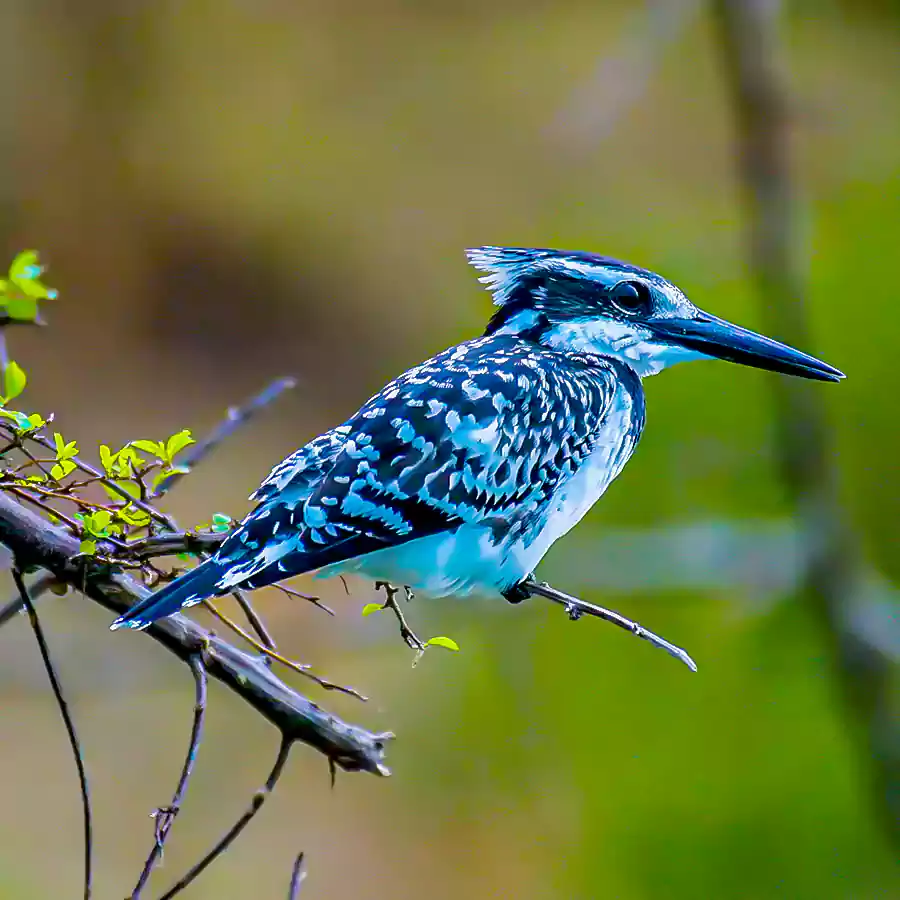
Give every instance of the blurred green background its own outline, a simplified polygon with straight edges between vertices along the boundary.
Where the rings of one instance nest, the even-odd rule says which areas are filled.
[[[13,334],[13,353],[29,370],[28,406],[49,412],[82,447],[211,427],[225,410],[280,374],[296,374],[300,387],[227,444],[173,495],[168,508],[186,524],[248,510],[246,497],[280,456],[346,416],[396,372],[481,329],[491,307],[461,252],[482,242],[598,250],[663,272],[700,306],[754,328],[763,318],[748,278],[730,96],[724,84],[717,34],[705,4],[673,1],[650,12],[629,2],[272,0],[4,0],[0,13],[2,242],[7,260],[22,247],[38,247],[63,298],[48,310],[52,328]],[[285,650],[374,697],[367,706],[330,694],[313,697],[351,720],[399,734],[389,753],[392,779],[341,775],[332,791],[324,759],[300,746],[276,795],[243,839],[186,894],[197,898],[285,896],[294,853],[305,849],[310,871],[303,898],[421,898],[875,898],[900,896],[895,823],[884,792],[898,789],[841,694],[825,622],[795,595],[803,540],[774,463],[772,378],[756,371],[710,363],[678,368],[648,383],[648,426],[638,453],[596,510],[548,556],[542,572],[559,586],[624,611],[689,650],[701,666],[697,675],[617,630],[591,621],[574,624],[538,599],[517,607],[418,599],[409,613],[423,634],[452,634],[462,653],[430,652],[414,670],[391,621],[359,614],[374,593],[366,583],[315,585],[340,613],[336,620],[269,591],[259,601]],[[900,517],[898,309],[893,266],[900,234],[900,19],[893,3],[789,2],[784,19],[795,180],[802,199],[800,249],[807,272],[812,351],[849,373],[840,387],[816,385],[828,407],[845,520],[861,540],[887,624],[872,626],[896,660],[897,521]],[[75,596],[44,601],[45,620],[82,734],[96,801],[99,899],[128,893],[153,840],[149,811],[169,800],[187,742],[193,693],[188,671],[139,635],[107,633],[103,611]],[[0,631],[0,897],[74,896],[81,875],[80,808],[64,735],[24,620]],[[156,892],[176,878],[241,811],[274,758],[277,735],[231,697],[213,687],[209,729],[185,809],[172,832]]]

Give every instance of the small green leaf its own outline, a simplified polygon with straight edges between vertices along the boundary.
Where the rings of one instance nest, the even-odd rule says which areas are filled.
[[[76,469],[76,465],[68,459],[60,459],[60,461],[51,468],[50,473],[52,477],[58,481],[72,473]]]
[[[25,387],[27,381],[26,374],[16,362],[10,361],[6,366],[4,370],[4,389],[6,401],[12,400],[21,394]]]
[[[115,483],[128,495],[137,499],[141,496],[139,488],[134,482],[124,479],[116,479]],[[103,484],[102,486],[110,498],[117,501],[121,501],[123,497],[121,492],[117,491],[107,484]]]
[[[111,448],[107,445],[101,444],[99,448],[99,454],[102,467],[107,474],[112,474],[112,467],[118,455],[112,453]]]
[[[9,277],[11,281],[26,280],[39,276],[40,270],[38,252],[34,250],[28,250],[18,253],[14,258],[9,269]]]
[[[17,321],[32,322],[36,320],[38,315],[38,305],[36,299],[18,294],[8,295],[5,299],[5,307],[6,313],[9,318]]]
[[[0,409],[0,418],[7,419],[15,423],[16,428],[21,431],[29,430],[30,426],[30,422],[29,417],[22,413],[17,411],[11,411]]]
[[[185,429],[169,437],[165,449],[166,457],[170,462],[177,453],[186,447],[195,442],[189,429]]]
[[[16,285],[22,292],[25,296],[34,300],[52,299],[55,293],[35,277],[36,278],[20,279],[16,280]]]
[[[365,617],[377,612],[382,611],[384,607],[378,603],[368,603],[363,607],[362,612],[362,616]]]
[[[47,423],[40,414],[35,413],[28,417],[28,425],[29,429],[38,429]]]
[[[150,516],[141,510],[133,508],[129,505],[127,506],[118,508],[114,511],[116,517],[130,526],[137,528],[146,526],[150,521]]]
[[[87,555],[94,555],[97,548],[97,540],[85,539],[80,542],[80,552]]]
[[[437,646],[445,648],[452,651],[459,651],[460,649],[459,645],[451,638],[444,636],[438,636],[432,638],[425,642],[425,646]]]
[[[212,517],[212,526],[211,530],[214,532],[222,532],[230,530],[232,526],[232,518],[222,513],[215,513]]]
[[[160,459],[164,459],[166,450],[165,445],[154,441],[141,439],[141,440],[130,441],[130,445],[139,449]]]
[[[112,516],[108,510],[103,509],[99,509],[92,514],[91,521],[91,528],[96,533],[106,529],[111,522]]]

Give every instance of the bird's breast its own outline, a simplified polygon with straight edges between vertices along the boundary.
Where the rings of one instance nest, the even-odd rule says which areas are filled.
[[[538,554],[540,559],[553,543],[575,526],[598,500],[621,471],[633,451],[640,436],[643,416],[642,398],[637,397],[623,385],[619,385],[611,402],[609,410],[596,436],[592,450],[575,473],[558,487],[549,500],[542,525],[534,541],[533,554]]]

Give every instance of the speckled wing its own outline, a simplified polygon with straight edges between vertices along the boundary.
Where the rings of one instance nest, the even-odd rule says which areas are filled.
[[[224,544],[217,558],[232,563],[220,585],[222,589],[240,584],[252,588],[467,524],[482,523],[498,542],[535,524],[547,512],[548,500],[563,480],[573,476],[595,445],[615,389],[615,372],[600,358],[574,358],[515,338],[497,335],[463,343],[406,372],[366,403],[344,427],[348,430],[327,469],[300,502],[285,497],[295,490],[287,471],[271,474],[261,489],[265,501]],[[323,459],[337,446],[333,437],[315,452]],[[305,483],[309,455],[293,477]]]
[[[276,465],[252,495],[251,499],[261,502],[270,500],[290,486],[292,491],[299,496],[305,491],[308,496],[314,486],[330,470],[351,432],[351,427],[347,424],[343,424],[314,439]]]

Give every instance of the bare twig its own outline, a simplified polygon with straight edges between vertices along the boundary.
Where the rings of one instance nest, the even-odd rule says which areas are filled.
[[[204,629],[183,615],[176,614],[153,623],[144,633],[184,662],[201,649],[205,651],[207,674],[234,692],[289,738],[301,741],[320,751],[342,769],[388,775],[389,771],[384,763],[385,745],[394,735],[374,733],[347,723],[322,709],[285,684],[255,655],[242,651]],[[111,573],[108,568],[89,558],[78,558],[79,542],[63,530],[52,525],[0,491],[0,543],[6,545],[22,566],[36,566],[49,570],[60,580],[82,590],[88,598],[119,616],[150,592],[128,575]]]
[[[192,445],[180,455],[178,462],[180,471],[176,471],[161,481],[154,493],[154,497],[159,497],[166,493],[202,461],[221,443],[230,436],[257,413],[266,407],[288,390],[292,389],[296,384],[295,378],[284,377],[275,380],[259,393],[242,406],[232,407],[227,410],[226,417],[217,427],[204,438]]]
[[[137,883],[131,895],[131,900],[137,900],[149,880],[154,867],[162,858],[165,843],[177,815],[181,808],[193,770],[202,737],[206,708],[207,686],[207,675],[201,654],[195,654],[188,660],[195,682],[195,701],[193,721],[188,750],[177,786],[169,806],[157,809],[154,813],[154,843]]]
[[[85,900],[90,900],[92,889],[92,864],[93,842],[92,808],[88,781],[80,744],[72,717],[59,680],[43,630],[17,562],[12,569],[12,576],[22,602],[26,610],[37,641],[41,657],[67,733],[78,775],[82,803],[83,821],[84,867],[83,896]]]
[[[275,584],[271,586],[288,596],[304,600],[310,603],[314,606],[324,611],[331,616],[335,616],[335,611],[325,604],[317,597],[300,592],[283,584]]]
[[[569,617],[574,621],[585,615],[597,617],[613,624],[649,642],[682,662],[693,671],[697,671],[697,666],[689,655],[683,650],[631,620],[614,611],[587,602],[554,588],[547,583],[529,579],[523,586],[531,595],[541,596],[564,606]]]
[[[298,854],[294,863],[292,871],[292,875],[289,889],[288,900],[295,900],[299,895],[301,886],[307,875],[306,869],[304,863],[304,852]]]
[[[223,533],[184,531],[173,530],[137,540],[126,542],[126,555],[141,558],[149,558],[186,553],[200,554],[213,551],[223,542],[227,535]]]
[[[864,727],[850,731],[863,739],[859,756],[872,763],[873,796],[887,835],[900,844],[900,731],[894,675],[890,660],[870,633],[859,627],[856,612],[865,602],[873,574],[866,565],[858,539],[841,508],[832,437],[828,427],[824,393],[797,379],[772,377],[778,434],[777,451],[781,477],[812,544],[803,576],[801,596],[822,621],[832,642],[831,653],[835,679],[843,694],[848,716]],[[768,332],[796,346],[808,346],[809,325],[804,300],[803,264],[796,235],[796,199],[791,171],[787,93],[779,30],[780,3],[769,0],[717,0],[714,6],[724,68],[732,95],[738,133],[738,159],[748,218],[749,258]]]
[[[235,599],[248,621],[251,627],[256,633],[261,644],[269,651],[276,651],[277,647],[274,639],[264,622],[255,609],[245,591],[239,589],[232,591],[231,596]]]
[[[273,649],[262,644],[223,613],[211,601],[207,600],[202,603],[209,611],[251,646],[265,656],[278,662],[286,667],[311,680],[325,690],[343,693],[365,702],[369,699],[352,688],[334,683],[314,674],[308,665],[295,662],[283,656]]]
[[[259,811],[275,787],[288,760],[294,742],[289,738],[283,736],[275,762],[263,787],[257,791],[247,809],[216,845],[171,888],[161,896],[159,900],[169,900],[189,885],[216,859],[225,852]]]
[[[41,573],[28,587],[29,597],[34,602],[54,585],[58,583],[56,577],[49,573]],[[17,617],[22,612],[26,609],[18,590],[15,595],[0,611],[0,628]]]
[[[381,608],[392,610],[399,624],[401,636],[409,647],[419,653],[425,652],[426,646],[408,624],[404,615],[396,599],[401,589],[385,581],[378,581],[374,584],[376,590],[384,589],[387,598]],[[409,589],[405,589],[408,600],[412,596]]]

